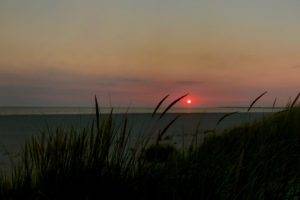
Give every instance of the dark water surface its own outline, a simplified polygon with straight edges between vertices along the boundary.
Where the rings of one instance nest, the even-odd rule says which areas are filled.
[[[59,127],[70,128],[70,127],[79,128],[91,127],[91,123],[94,118],[94,115],[75,114],[54,114],[50,115],[12,115],[0,116],[0,138],[1,150],[0,161],[6,151],[15,153],[30,136],[40,134],[41,131],[46,130],[48,126],[52,129]],[[256,120],[268,115],[268,113],[240,113],[229,117],[216,127],[216,123],[225,113],[182,113],[180,117],[169,129],[167,135],[171,136],[174,143],[181,143],[183,136],[191,136],[195,131],[198,125],[202,131],[216,128],[218,131],[252,121]],[[129,126],[132,130],[132,136],[134,137],[148,133],[153,130],[153,132],[163,128],[177,115],[176,113],[166,114],[161,120],[153,119],[149,113],[142,114],[142,113],[127,114]],[[124,119],[124,114],[114,114],[115,124],[120,125]],[[101,117],[105,118],[105,114]]]

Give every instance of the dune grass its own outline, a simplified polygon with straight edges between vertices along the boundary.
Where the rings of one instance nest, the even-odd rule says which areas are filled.
[[[189,148],[183,149],[178,149],[164,141],[164,135],[168,129],[176,120],[177,116],[161,129],[153,128],[145,131],[146,137],[132,141],[131,132],[126,115],[121,126],[115,123],[113,117],[113,111],[107,116],[101,116],[97,99],[95,99],[96,109],[95,120],[90,127],[81,130],[58,128],[54,130],[49,129],[39,136],[33,136],[25,145],[21,153],[20,160],[17,165],[13,166],[10,173],[2,174],[0,181],[0,199],[122,199],[126,198],[135,199],[297,199],[300,191],[300,108],[295,106],[296,102],[291,105],[286,111],[274,114],[260,121],[231,129],[217,135],[212,132],[206,136],[203,143],[192,142]],[[183,96],[172,102],[161,114],[156,113],[165,99],[160,102],[152,115],[159,120]]]

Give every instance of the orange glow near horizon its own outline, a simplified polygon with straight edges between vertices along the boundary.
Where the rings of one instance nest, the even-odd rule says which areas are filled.
[[[200,105],[198,105],[199,103],[199,97],[195,96],[190,96],[190,94],[187,98],[186,96],[186,100],[185,98],[183,102],[182,100],[181,106],[184,107],[188,108],[192,107],[196,107]]]
[[[156,101],[152,98],[174,93],[174,99],[188,92],[192,94],[175,105],[187,108],[228,105],[233,106],[242,105],[247,106],[252,98],[265,89],[270,93],[259,101],[267,106],[273,103],[274,98],[278,97],[280,105],[284,106],[289,97],[298,93],[300,82],[299,76],[300,72],[300,28],[298,24],[300,0],[275,1],[270,8],[269,1],[242,1],[238,0],[224,1],[200,1],[190,0],[182,1],[134,0],[96,1],[92,0],[82,1],[64,0],[60,1],[46,0],[42,1],[0,0],[0,87],[2,91],[10,91],[0,93],[0,106],[51,106],[91,106],[89,99],[95,94],[102,96],[106,106],[110,106],[110,100],[105,100],[108,93],[117,107],[126,107],[130,104],[137,107],[151,107]]]

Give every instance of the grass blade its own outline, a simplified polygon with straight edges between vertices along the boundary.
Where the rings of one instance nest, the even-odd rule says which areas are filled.
[[[170,127],[180,116],[181,115],[177,115],[174,119],[170,121],[167,125],[162,131],[163,132],[159,133],[156,143],[157,144],[160,142],[163,136]]]
[[[300,91],[297,96],[295,98],[290,107],[291,110],[293,107],[294,107],[298,100],[300,96]]]
[[[232,115],[239,113],[239,112],[236,111],[234,112],[227,113],[221,117],[218,121],[216,125],[217,126],[226,118]]]
[[[100,129],[99,125],[100,127],[100,115],[98,101],[96,95],[95,96],[95,102],[96,116],[96,124],[98,132]]]
[[[162,104],[169,96],[169,94],[165,96],[157,105],[153,113],[152,114],[152,118],[154,116],[159,108]]]
[[[182,99],[186,97],[188,94],[188,93],[184,95],[173,101],[163,112],[160,116],[161,119],[166,113],[169,109],[170,109],[178,102]]]
[[[248,112],[249,112],[256,102],[262,97],[266,94],[267,94],[267,91],[264,92],[255,99],[250,105],[247,111]]]
[[[277,99],[278,98],[275,98],[273,104],[272,108],[274,109],[276,105]]]

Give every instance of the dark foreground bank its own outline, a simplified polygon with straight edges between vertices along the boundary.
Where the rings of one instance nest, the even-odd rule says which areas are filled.
[[[257,122],[245,125],[226,131],[221,134],[215,134],[214,130],[195,132],[193,141],[188,148],[176,148],[170,144],[166,134],[170,125],[175,124],[176,117],[162,129],[148,128],[145,132],[144,137],[131,142],[131,131],[128,127],[128,119],[124,116],[122,125],[116,125],[111,115],[104,118],[98,115],[88,128],[80,129],[65,129],[48,130],[42,135],[33,137],[25,146],[20,156],[20,161],[12,169],[0,178],[0,199],[128,199],[269,199],[297,199],[300,191],[300,108],[287,108],[284,112],[276,113]],[[204,142],[198,143],[198,137],[204,138]]]

